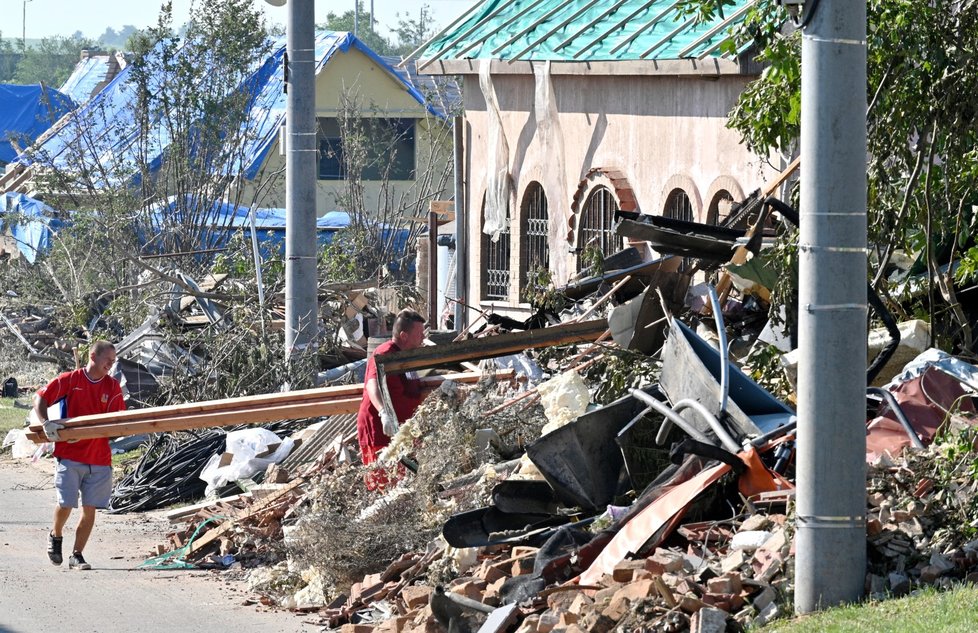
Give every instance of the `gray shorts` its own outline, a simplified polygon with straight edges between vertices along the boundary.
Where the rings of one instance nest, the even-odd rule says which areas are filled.
[[[77,508],[80,492],[82,505],[103,508],[108,506],[112,492],[112,467],[85,464],[66,459],[58,458],[55,474],[55,486],[57,493],[59,506]]]

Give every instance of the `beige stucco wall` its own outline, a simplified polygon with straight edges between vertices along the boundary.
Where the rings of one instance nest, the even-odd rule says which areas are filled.
[[[710,198],[721,188],[740,200],[772,175],[769,167],[741,145],[738,133],[725,128],[726,115],[750,78],[741,76],[726,76],[710,79],[657,76],[577,76],[557,75],[552,78],[563,148],[563,161],[555,160],[553,149],[543,146],[534,118],[534,77],[530,75],[496,75],[493,80],[510,152],[510,171],[515,190],[510,203],[512,241],[510,301],[492,303],[497,310],[516,313],[529,307],[518,302],[520,224],[517,217],[526,187],[536,180],[545,186],[551,225],[550,244],[551,269],[561,284],[576,267],[576,256],[568,251],[576,245],[567,241],[574,194],[581,188],[581,203],[590,189],[601,184],[614,188],[605,171],[614,170],[625,177],[641,213],[661,215],[669,191],[680,186],[689,196],[697,221],[705,221]],[[488,122],[485,102],[476,77],[467,77],[464,86],[465,117],[466,203],[471,270],[468,282],[468,300],[490,306],[482,300],[481,211],[489,171]],[[560,191],[552,191],[553,171],[562,163],[563,186]]]
[[[346,52],[336,52],[316,78],[316,117],[336,117],[343,106],[344,97],[357,105],[363,117],[418,118],[415,131],[416,175],[420,178],[426,170],[432,172],[431,187],[423,177],[422,182],[402,180],[388,182],[386,191],[381,181],[364,181],[364,201],[369,210],[385,203],[402,210],[405,216],[417,215],[412,209],[426,210],[430,199],[450,199],[454,194],[451,166],[452,155],[450,123],[441,121],[434,117],[385,70],[364,54],[353,48]],[[276,140],[257,178],[242,185],[242,204],[268,207],[285,207],[285,157]],[[330,211],[347,210],[339,201],[344,195],[347,185],[346,181],[317,180],[317,214],[321,216]]]

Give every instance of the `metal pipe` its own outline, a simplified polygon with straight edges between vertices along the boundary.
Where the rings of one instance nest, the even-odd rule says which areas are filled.
[[[286,138],[286,242],[285,336],[286,356],[297,370],[299,366],[312,366],[308,363],[297,363],[298,359],[314,351],[318,329],[316,234],[316,170],[318,150],[316,142],[314,0],[292,0],[288,3],[287,22],[287,50],[288,60]],[[296,375],[300,381],[313,382],[314,376]]]
[[[739,453],[742,449],[718,419],[701,403],[695,400],[689,399],[682,399],[674,405],[673,409],[677,414],[688,409],[695,411],[708,423],[726,450],[734,454]]]
[[[722,312],[722,308],[714,286],[708,284],[708,292],[712,310],[718,334],[721,362],[721,393],[719,414],[723,416],[726,412],[729,394],[729,369],[728,346],[727,337]]]
[[[651,407],[666,418],[659,432],[661,436],[663,428],[671,428],[671,424],[677,425],[691,437],[696,440],[708,444],[715,445],[715,442],[702,433],[669,407],[643,391],[636,389],[630,389],[629,392],[632,396]],[[657,443],[662,444],[657,435]]]
[[[893,412],[898,421],[905,430],[913,445],[917,450],[926,448],[892,393],[881,388],[875,387],[867,387],[867,394],[877,395],[884,399]]]
[[[821,0],[804,4],[808,24],[802,28],[801,162],[805,171],[801,183],[799,257],[799,333],[796,549],[795,578],[795,610],[800,614],[858,600],[863,594],[866,569],[866,503],[865,418],[867,338],[866,115],[866,3],[846,0]]]

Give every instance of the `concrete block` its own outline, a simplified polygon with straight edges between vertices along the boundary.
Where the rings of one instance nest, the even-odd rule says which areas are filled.
[[[690,633],[724,633],[726,630],[726,625],[728,613],[720,609],[706,607],[693,614],[690,620]]]

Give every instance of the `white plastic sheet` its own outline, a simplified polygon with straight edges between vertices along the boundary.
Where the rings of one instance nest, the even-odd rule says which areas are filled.
[[[563,192],[568,191],[564,161],[564,146],[559,115],[554,95],[550,60],[543,64],[533,64],[535,78],[534,111],[536,129],[533,142],[538,148],[537,156],[547,157],[547,164],[543,165],[542,185],[547,195],[547,209],[549,221],[548,242],[553,253],[564,242],[570,216],[570,209]],[[554,284],[561,285],[567,283],[571,274],[576,271],[571,269],[573,258],[561,257],[550,257],[550,263]]]
[[[481,60],[479,79],[480,87],[486,102],[488,121],[488,137],[489,163],[483,232],[491,237],[493,242],[498,241],[500,235],[509,225],[508,211],[510,198],[509,149],[490,72],[491,59]]]
[[[230,462],[222,466],[222,455],[213,455],[201,471],[200,478],[208,484],[206,494],[210,493],[231,481],[247,478],[266,469],[269,465],[280,462],[288,456],[294,446],[294,442],[291,438],[281,439],[273,432],[260,428],[252,428],[229,432],[226,441],[226,453],[231,455]],[[276,447],[271,453],[267,454],[272,447]]]

